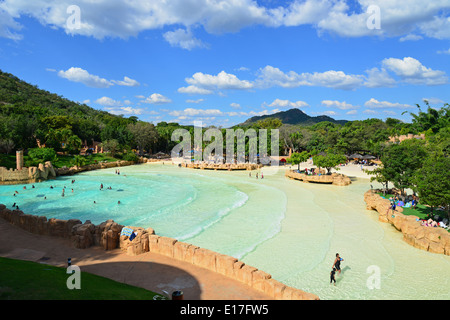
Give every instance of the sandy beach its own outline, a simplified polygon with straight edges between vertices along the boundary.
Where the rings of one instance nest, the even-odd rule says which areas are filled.
[[[240,282],[211,271],[161,255],[148,252],[138,256],[129,256],[123,253],[118,249],[106,251],[98,247],[92,247],[88,249],[77,249],[73,247],[69,240],[54,237],[35,235],[11,225],[4,220],[0,218],[0,257],[32,261],[67,268],[67,260],[70,256],[73,265],[77,265],[83,271],[112,279],[116,281],[143,288],[164,295],[168,292],[169,296],[173,291],[180,290],[184,293],[184,299],[189,300],[272,300],[272,298]],[[81,279],[81,289],[83,289],[83,279]]]

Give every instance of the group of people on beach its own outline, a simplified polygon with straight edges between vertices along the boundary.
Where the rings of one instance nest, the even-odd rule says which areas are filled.
[[[263,173],[261,171],[261,179],[265,178],[264,177]],[[259,178],[258,173],[257,171],[256,175],[256,179],[258,179]],[[250,170],[249,175],[250,179],[252,177],[251,172]]]

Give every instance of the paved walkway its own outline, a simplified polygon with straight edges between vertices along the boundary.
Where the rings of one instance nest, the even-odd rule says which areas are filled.
[[[98,247],[86,249],[77,249],[72,246],[69,240],[32,234],[12,225],[0,218],[0,256],[10,258],[33,261],[63,267],[67,267],[67,258],[72,258],[72,264],[80,267],[81,271],[95,274],[128,284],[140,287],[163,294],[165,290],[169,295],[176,290],[183,291],[185,300],[273,300],[269,296],[240,282],[205,269],[161,255],[149,252],[138,256],[132,257],[122,253],[119,249],[106,251]]]

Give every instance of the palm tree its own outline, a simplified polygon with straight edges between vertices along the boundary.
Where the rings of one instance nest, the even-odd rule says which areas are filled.
[[[438,110],[431,108],[427,100],[424,101],[427,106],[427,112],[422,112],[420,105],[417,104],[419,111],[417,115],[413,113],[405,111],[401,114],[409,113],[413,118],[412,122],[419,132],[424,132],[430,129],[435,133],[442,127],[449,124],[449,117],[450,109],[448,104],[445,104],[444,107]]]

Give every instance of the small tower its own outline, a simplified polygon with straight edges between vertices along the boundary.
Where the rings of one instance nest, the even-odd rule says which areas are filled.
[[[22,170],[23,166],[23,151],[16,151],[16,169],[18,170]]]

